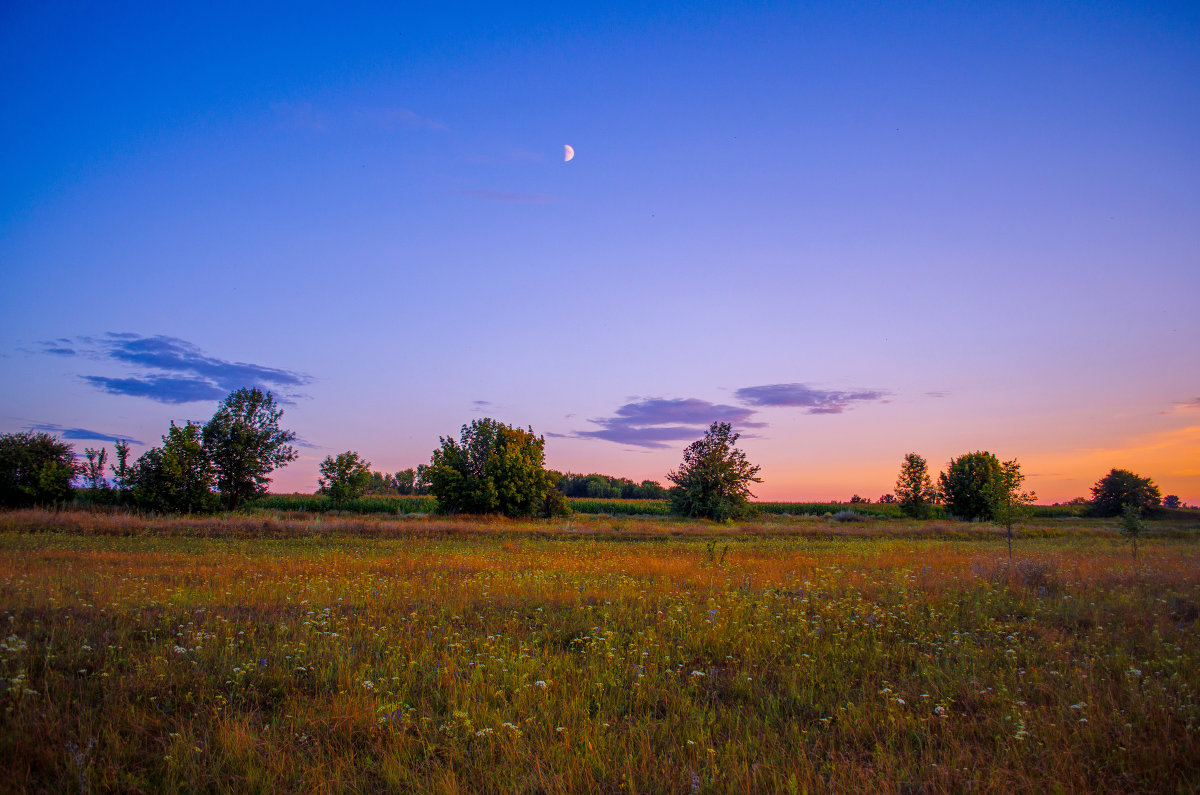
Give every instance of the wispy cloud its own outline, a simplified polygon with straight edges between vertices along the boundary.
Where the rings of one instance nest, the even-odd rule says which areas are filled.
[[[556,197],[546,194],[534,194],[516,193],[484,189],[462,190],[463,195],[494,201],[512,203],[546,204],[554,201]]]
[[[947,397],[951,394],[949,391],[941,390],[937,390],[935,391],[929,391],[924,393],[926,397],[938,399]]]
[[[738,400],[747,405],[759,407],[794,407],[806,409],[808,414],[841,414],[856,403],[885,402],[890,393],[878,390],[836,391],[814,388],[802,383],[781,383],[742,388],[733,393]]]
[[[650,398],[625,404],[614,412],[615,416],[590,420],[598,429],[576,431],[574,435],[580,438],[594,438],[618,443],[650,448],[666,448],[670,442],[697,439],[714,422],[727,422],[739,428],[765,428],[765,423],[751,421],[755,410],[735,406],[716,404],[694,398],[676,399]]]
[[[121,364],[134,370],[133,374],[118,376],[80,375],[83,380],[103,392],[146,398],[162,403],[173,404],[220,399],[232,391],[244,387],[256,387],[277,393],[311,383],[312,377],[304,373],[242,362],[231,362],[206,355],[200,348],[182,339],[166,336],[144,336],[135,334],[110,332],[99,337],[79,337],[64,346],[62,339],[43,343],[43,352],[55,355],[68,355]],[[299,395],[294,393],[275,394],[279,402],[288,403]]]
[[[45,423],[28,426],[30,430],[56,434],[67,440],[114,442],[123,440],[132,444],[143,445],[144,443],[127,435],[105,433],[84,428],[65,428],[58,424]]]

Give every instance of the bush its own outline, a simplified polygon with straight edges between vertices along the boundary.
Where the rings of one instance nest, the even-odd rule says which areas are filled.
[[[1132,505],[1141,513],[1151,512],[1160,505],[1161,495],[1157,486],[1148,478],[1143,478],[1129,471],[1114,468],[1093,487],[1092,513],[1096,516],[1105,517],[1113,517],[1122,515],[1126,505]]]
[[[72,496],[72,480],[79,471],[72,446],[46,433],[24,432],[0,435],[0,506],[19,507],[39,504],[44,505],[64,502]]]

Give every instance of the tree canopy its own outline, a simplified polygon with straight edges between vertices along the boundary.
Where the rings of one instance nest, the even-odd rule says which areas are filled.
[[[679,469],[667,474],[667,479],[675,484],[668,492],[673,511],[688,516],[704,517],[719,520],[742,517],[752,513],[750,484],[763,482],[756,476],[761,467],[749,464],[743,451],[735,447],[740,435],[733,433],[730,423],[713,422],[703,438],[685,448],[683,461]]]
[[[896,482],[895,496],[904,515],[919,519],[929,518],[936,496],[936,491],[930,476],[926,459],[915,453],[907,453]]]
[[[213,468],[203,447],[201,426],[191,421],[180,427],[172,422],[169,431],[162,438],[162,446],[149,449],[134,464],[129,478],[134,503],[142,508],[163,512],[196,513],[210,511],[216,507],[215,482]]]
[[[320,493],[328,495],[339,509],[346,501],[361,496],[371,482],[370,462],[360,458],[357,452],[347,451],[334,457],[327,456],[321,464],[319,483]]]
[[[566,510],[555,484],[557,479],[544,469],[544,438],[534,435],[532,428],[526,430],[506,425],[490,418],[482,418],[462,427],[459,441],[449,437],[439,437],[440,447],[433,451],[430,464],[424,474],[441,512],[480,514],[501,513],[510,517],[555,514]]]
[[[1161,492],[1151,479],[1142,477],[1128,470],[1114,468],[1092,487],[1092,514],[1103,517],[1122,516],[1126,505],[1132,505],[1140,514],[1152,511],[1161,504]]]
[[[946,471],[939,475],[939,489],[947,510],[953,516],[964,519],[978,519],[987,520],[992,518],[991,485],[1001,470],[1001,463],[994,454],[984,451],[975,451],[951,460]]]
[[[272,471],[294,460],[298,456],[290,443],[296,438],[293,432],[280,428],[279,422],[284,411],[277,407],[272,393],[253,388],[242,388],[228,395],[203,430],[203,444],[214,469],[217,487],[228,508],[233,511],[246,500],[266,493]]]
[[[16,507],[38,504],[53,504],[67,500],[72,494],[71,482],[79,470],[72,446],[45,432],[21,432],[0,435],[0,505]]]

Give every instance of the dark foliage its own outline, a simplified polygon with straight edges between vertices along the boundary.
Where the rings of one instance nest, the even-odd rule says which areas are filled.
[[[951,460],[946,471],[939,476],[939,491],[949,514],[958,518],[987,520],[992,518],[991,485],[1001,472],[1001,463],[991,452],[975,451]]]
[[[544,438],[533,435],[532,429],[524,430],[503,424],[488,417],[462,426],[460,440],[456,441],[451,437],[441,437],[439,448],[432,453],[430,466],[423,473],[442,513],[501,514],[512,516],[545,515],[546,511],[565,512],[565,505],[547,497],[547,492],[555,489],[555,477],[544,469]]]
[[[1159,507],[1161,500],[1161,494],[1158,487],[1148,478],[1141,477],[1131,471],[1114,468],[1092,487],[1092,514],[1102,517],[1121,516],[1124,512],[1125,506],[1132,505],[1142,514],[1150,512]]]
[[[45,432],[23,432],[0,435],[0,505],[11,507],[58,504],[65,501],[72,496],[72,480],[79,472],[72,446]]]
[[[668,491],[673,511],[682,515],[704,517],[719,520],[744,517],[755,513],[748,499],[753,496],[748,484],[763,482],[756,476],[761,467],[749,464],[744,453],[735,446],[740,434],[733,434],[730,423],[714,422],[703,438],[692,443],[684,450],[684,459],[679,469],[668,474],[666,478],[676,485]]]
[[[244,388],[231,393],[203,429],[203,443],[215,473],[217,486],[228,509],[235,510],[243,501],[266,493],[270,481],[269,474],[275,469],[295,460],[297,454],[289,443],[295,440],[295,433],[280,428],[279,422],[284,411],[277,407],[273,395],[255,388]]]

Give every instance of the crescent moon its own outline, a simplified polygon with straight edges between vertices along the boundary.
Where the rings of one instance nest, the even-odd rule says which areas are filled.
[[[575,154],[574,148],[570,145],[564,145],[564,163],[572,160]]]

